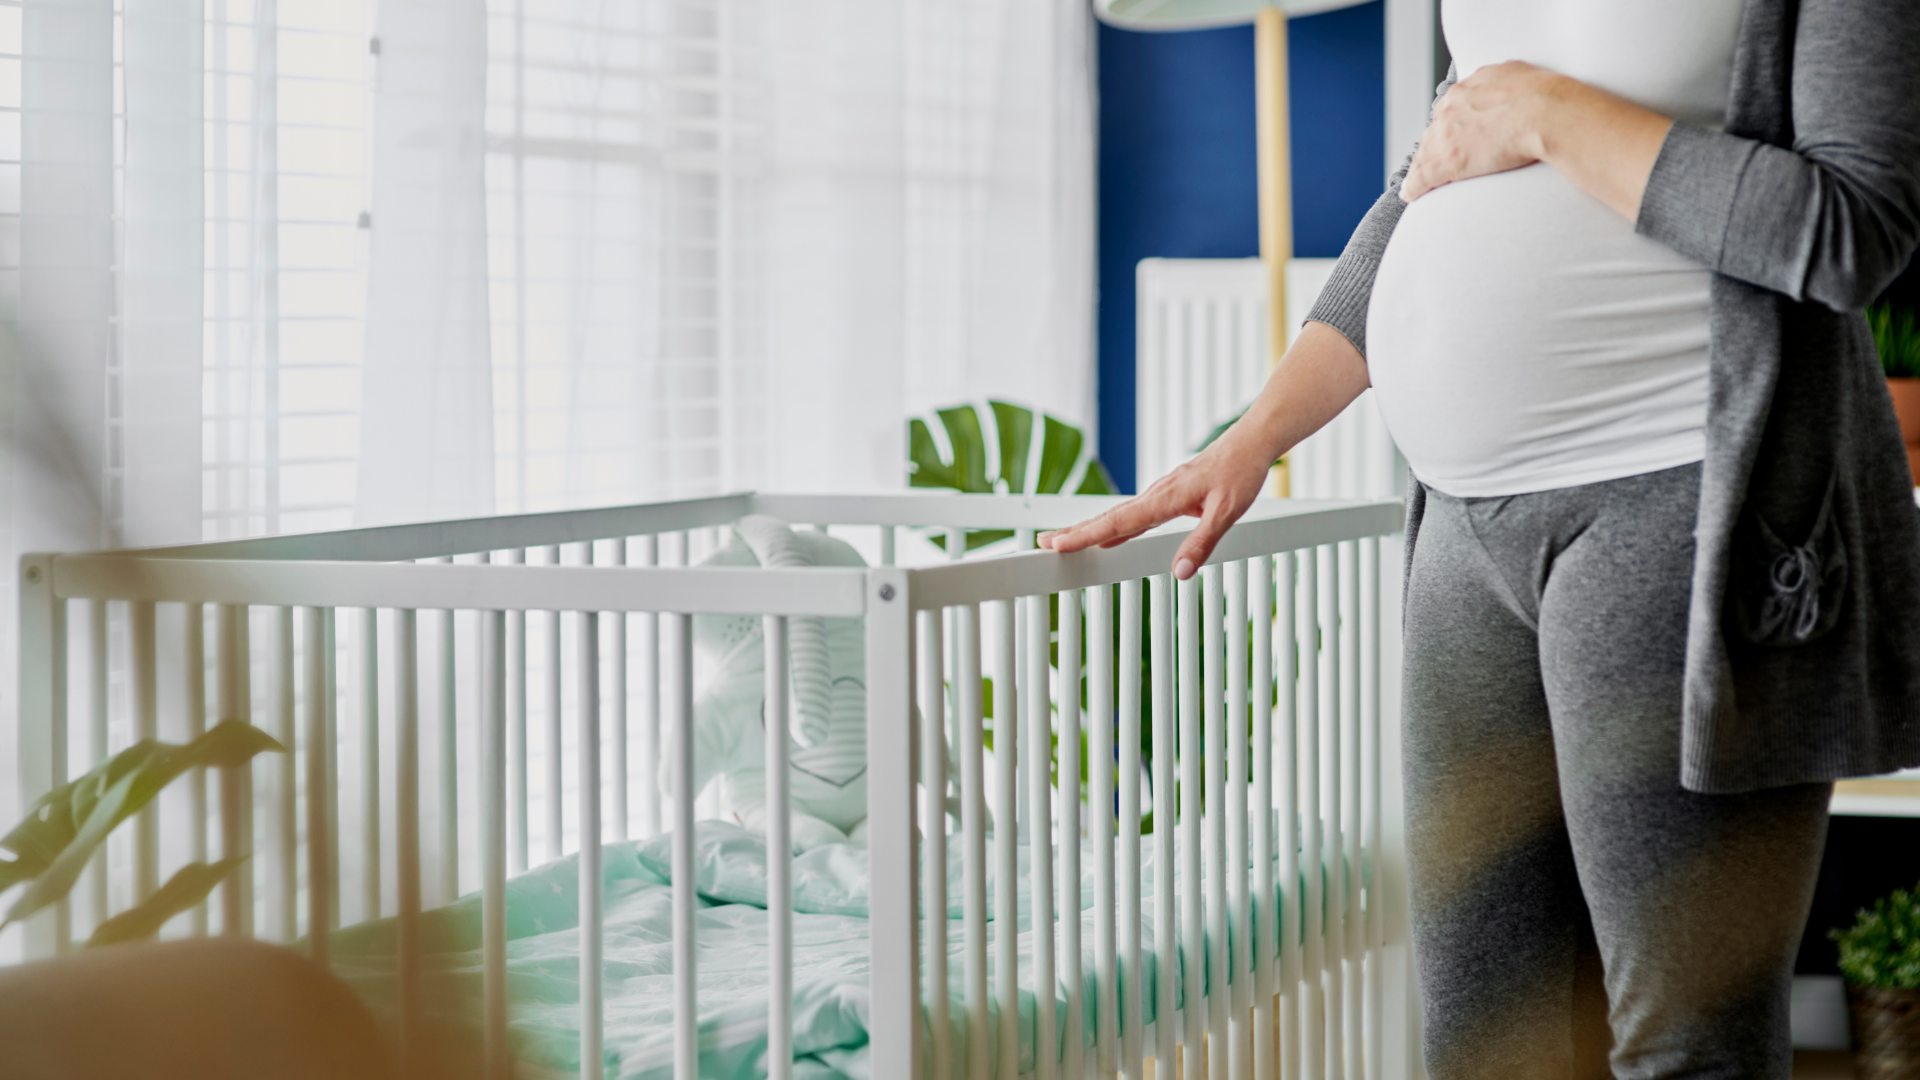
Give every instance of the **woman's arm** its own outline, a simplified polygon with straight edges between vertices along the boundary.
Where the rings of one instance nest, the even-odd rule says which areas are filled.
[[[1772,84],[1735,85],[1729,133],[1669,120],[1584,84],[1519,62],[1491,66],[1460,82],[1437,107],[1403,192],[1410,200],[1447,183],[1545,160],[1586,191],[1635,222],[1636,230],[1725,276],[1842,312],[1856,312],[1874,299],[1903,268],[1920,242],[1920,62],[1920,7],[1911,0],[1800,0],[1789,40],[1773,56],[1754,63],[1752,79],[1774,79]],[[1774,125],[1765,139],[1752,137],[1757,119]]]
[[[1412,161],[1411,156],[1392,173],[1387,189],[1358,226],[1313,307],[1301,333],[1276,366],[1257,401],[1237,423],[1197,457],[1156,482],[1148,491],[1099,517],[1039,538],[1041,546],[1065,553],[1093,546],[1111,547],[1179,516],[1197,516],[1202,521],[1177,552],[1173,571],[1183,581],[1210,555],[1218,540],[1256,498],[1273,461],[1332,419],[1369,385],[1364,356],[1366,320],[1375,273],[1404,205],[1398,193]],[[1452,70],[1435,91],[1436,104],[1455,83]]]
[[[1111,547],[1183,515],[1202,519],[1177,552],[1173,570],[1179,580],[1186,580],[1204,563],[1219,540],[1258,495],[1273,462],[1345,409],[1368,385],[1367,369],[1359,351],[1338,330],[1310,320],[1274,369],[1258,398],[1243,416],[1201,454],[1154,483],[1145,493],[1087,522],[1040,536],[1039,545],[1065,554],[1094,546]]]
[[[1483,68],[1461,81],[1439,102],[1400,192],[1407,203],[1446,183],[1544,162],[1630,221],[1635,220],[1650,176],[1673,121],[1578,80],[1518,60]]]

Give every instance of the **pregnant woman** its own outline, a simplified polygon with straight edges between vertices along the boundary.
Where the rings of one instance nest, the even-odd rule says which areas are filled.
[[[1057,552],[1118,543],[1182,514],[1201,518],[1173,567],[1185,579],[1257,495],[1269,464],[1371,387],[1413,474],[1407,528],[1404,719],[1413,930],[1431,1075],[1455,1077],[1788,1077],[1790,977],[1822,848],[1832,779],[1920,764],[1920,512],[1861,309],[1902,269],[1920,236],[1920,3],[1900,0],[1444,0],[1444,31],[1456,63],[1419,148],[1357,230],[1303,331],[1248,414],[1207,451],[1113,512],[1042,539]]]

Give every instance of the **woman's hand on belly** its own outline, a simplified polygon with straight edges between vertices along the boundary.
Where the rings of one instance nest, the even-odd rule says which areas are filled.
[[[1146,492],[1095,518],[1039,537],[1039,546],[1066,554],[1092,547],[1113,547],[1178,517],[1191,516],[1201,520],[1178,549],[1172,569],[1176,577],[1186,581],[1208,558],[1220,539],[1257,498],[1274,461],[1345,409],[1369,385],[1365,360],[1344,335],[1326,324],[1309,321],[1277,365],[1257,400],[1231,428],[1205,450],[1152,484]]]
[[[1632,221],[1637,218],[1641,195],[1673,120],[1583,82],[1522,61],[1511,61],[1484,67],[1458,82],[1438,104],[1401,187],[1401,198],[1408,203],[1445,184],[1546,162],[1579,188]]]

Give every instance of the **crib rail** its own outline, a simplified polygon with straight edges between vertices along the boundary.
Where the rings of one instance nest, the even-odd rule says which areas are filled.
[[[1405,991],[1384,950],[1402,939],[1392,856],[1382,848],[1380,545],[1401,523],[1395,504],[1264,501],[1231,531],[1198,577],[1177,584],[1165,572],[1184,530],[1065,557],[1037,550],[908,567],[893,565],[905,528],[941,531],[952,553],[966,529],[1032,531],[1081,519],[1113,501],[1083,497],[747,496],[98,554],[31,555],[22,560],[21,761],[28,800],[105,759],[116,739],[189,736],[227,719],[261,725],[290,751],[170,791],[93,869],[74,897],[26,923],[28,955],[66,951],[189,861],[249,856],[211,902],[176,919],[170,934],[234,933],[299,944],[323,963],[339,926],[385,916],[396,922],[398,1026],[404,1053],[418,1053],[426,1024],[421,913],[475,890],[481,895],[480,1065],[489,1078],[512,1074],[507,961],[509,876],[568,854],[578,858],[581,1077],[603,1073],[601,843],[671,832],[674,1077],[700,1076],[694,829],[703,798],[692,791],[693,615],[754,615],[765,643],[770,1078],[791,1075],[794,916],[785,783],[791,619],[865,618],[870,886],[870,1072],[931,1078],[1154,1076],[1383,1078],[1408,1058],[1403,1027],[1387,1023],[1381,996]],[[710,531],[754,512],[876,538],[880,564],[867,569],[693,569]],[[1083,851],[1092,864],[1092,908],[1083,907]]]

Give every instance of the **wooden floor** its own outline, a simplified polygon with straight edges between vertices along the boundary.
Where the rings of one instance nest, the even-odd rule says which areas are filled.
[[[1794,1054],[1793,1080],[1855,1080],[1851,1054],[1839,1051],[1819,1051],[1797,1050]]]

